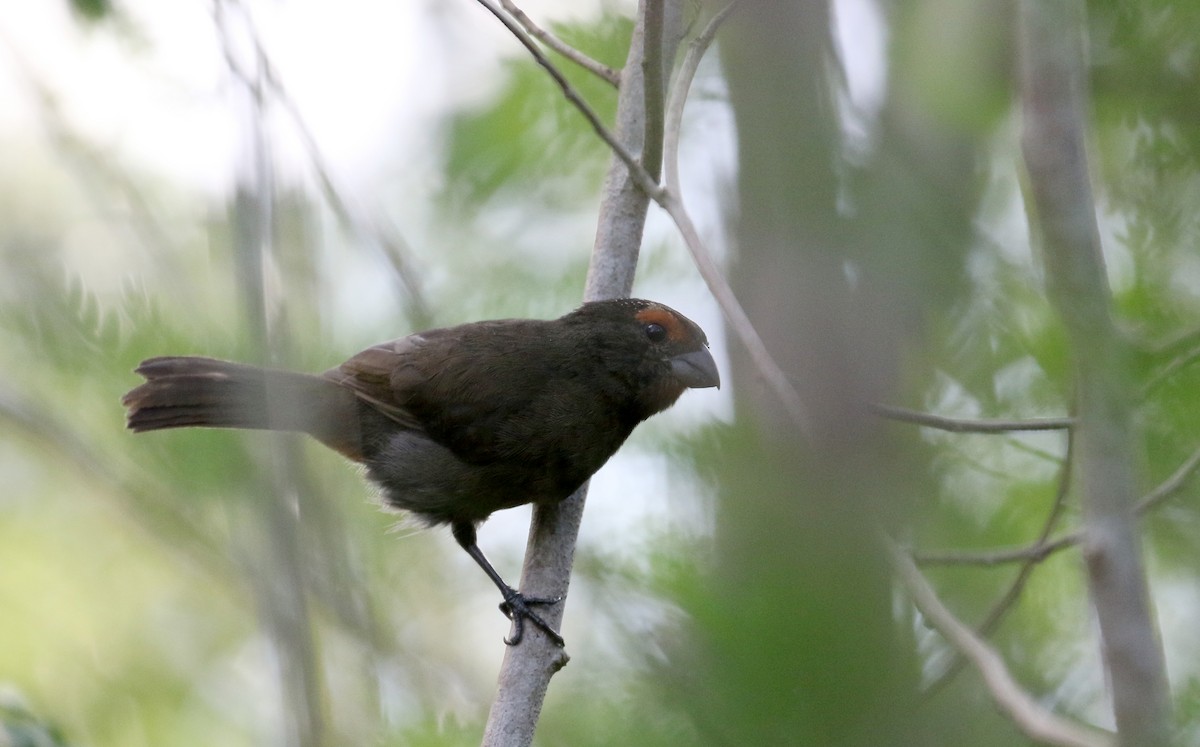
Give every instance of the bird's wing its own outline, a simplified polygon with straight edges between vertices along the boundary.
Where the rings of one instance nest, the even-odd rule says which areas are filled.
[[[418,429],[469,461],[486,461],[511,455],[514,433],[533,429],[533,420],[545,414],[538,408],[554,377],[553,366],[545,354],[530,355],[531,341],[544,342],[544,323],[525,320],[498,320],[427,331],[370,347],[324,375],[355,393],[359,398],[404,427]]]
[[[401,425],[426,429],[430,420],[447,418],[462,425],[492,417],[497,409],[522,409],[524,404],[519,387],[513,387],[501,373],[513,366],[515,358],[528,361],[523,365],[537,367],[538,361],[521,355],[519,349],[528,337],[516,329],[522,323],[509,320],[499,320],[431,330],[375,345],[360,352],[339,366],[326,372],[324,376],[345,387]]]
[[[409,391],[423,383],[426,377],[420,365],[419,351],[427,340],[423,335],[413,335],[367,348],[340,365],[324,373],[325,377],[353,392],[356,396],[405,428],[423,429],[419,419],[406,408]],[[396,383],[402,384],[398,389]]]

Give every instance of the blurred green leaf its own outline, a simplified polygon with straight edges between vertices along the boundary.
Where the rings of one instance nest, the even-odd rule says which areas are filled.
[[[577,206],[597,192],[610,155],[607,148],[543,69],[522,50],[503,65],[503,83],[487,105],[477,110],[457,113],[447,122],[446,189],[444,197],[454,210],[469,213],[473,207],[496,200],[518,201],[525,212],[536,209],[561,210]],[[624,59],[632,26],[629,19],[608,14],[595,24],[557,25],[552,28],[560,37],[601,61],[617,65]],[[604,122],[612,123],[617,93],[610,84],[556,56],[552,61]]]
[[[69,743],[60,728],[36,717],[20,699],[9,693],[0,704],[0,743],[8,747],[69,747]]]
[[[113,9],[111,0],[69,0],[70,7],[75,14],[81,19],[88,22],[94,22],[103,20],[111,16]]]

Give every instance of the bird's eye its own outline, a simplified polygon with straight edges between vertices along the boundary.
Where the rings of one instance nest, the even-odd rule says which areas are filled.
[[[667,338],[667,331],[662,325],[655,323],[650,323],[645,326],[645,332],[649,340],[655,343],[661,342]]]

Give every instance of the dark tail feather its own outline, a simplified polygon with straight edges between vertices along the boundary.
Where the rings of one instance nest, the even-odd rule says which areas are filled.
[[[323,377],[199,357],[161,357],[144,360],[136,369],[147,381],[123,396],[122,403],[129,409],[127,427],[136,432],[185,427],[235,428],[306,432],[353,459],[360,458],[361,431],[358,426],[356,397],[351,392]]]

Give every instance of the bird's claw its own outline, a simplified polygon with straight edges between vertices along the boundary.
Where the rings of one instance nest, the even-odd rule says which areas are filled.
[[[546,606],[555,604],[561,601],[561,597],[550,598],[542,597],[526,597],[510,587],[504,593],[504,600],[499,606],[500,611],[513,623],[514,630],[511,638],[504,638],[505,645],[514,646],[520,643],[523,637],[524,629],[524,621],[527,619],[540,629],[559,647],[564,647],[565,643],[561,635],[556,631],[539,615],[530,608],[534,606]]]

